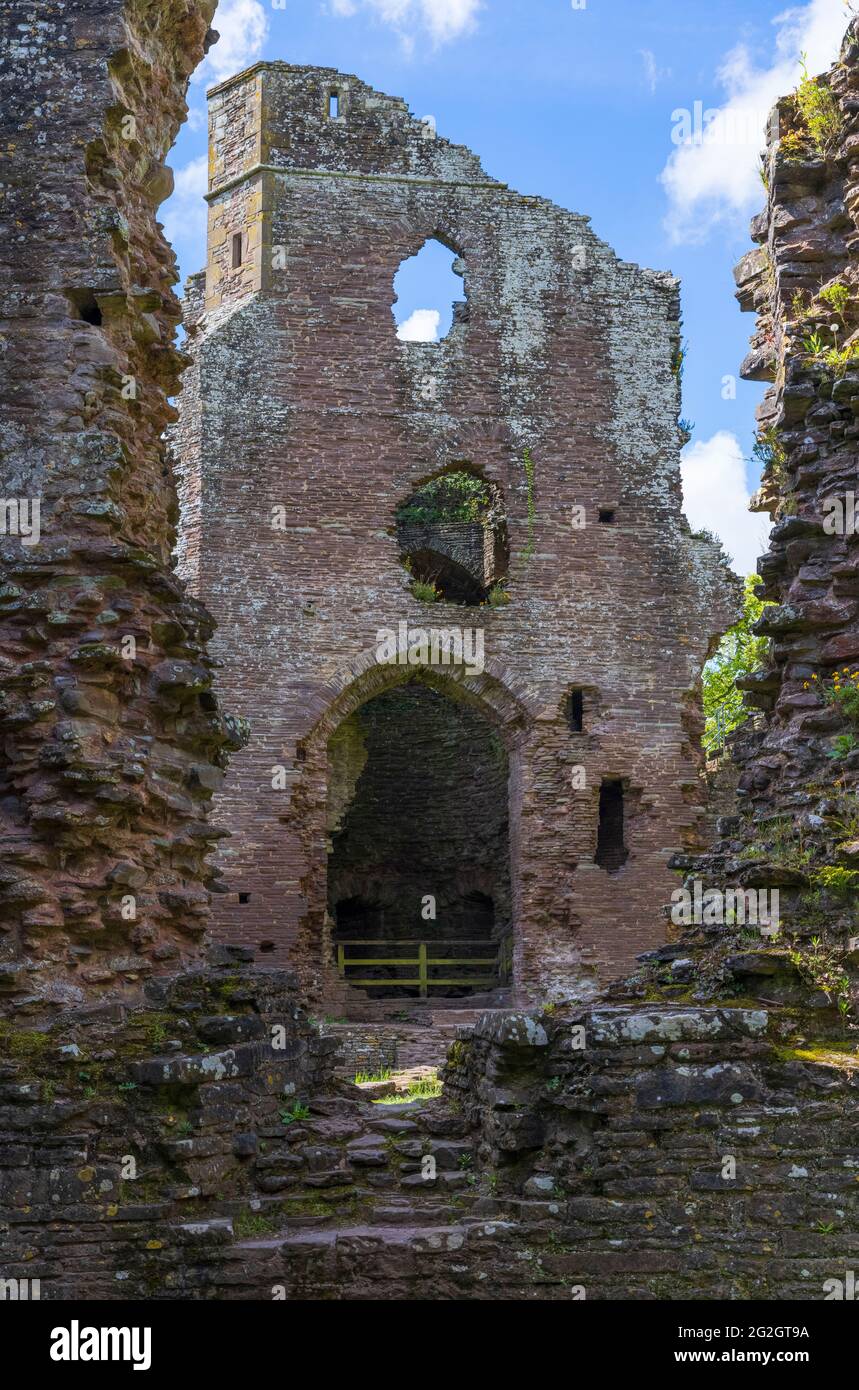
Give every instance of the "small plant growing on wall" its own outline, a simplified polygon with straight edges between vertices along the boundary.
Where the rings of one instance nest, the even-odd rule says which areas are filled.
[[[811,680],[803,683],[804,690],[817,690],[825,704],[833,707],[849,721],[859,727],[859,670],[851,671],[850,667],[845,667],[835,672],[830,681],[822,681],[817,674],[812,675]]]
[[[786,163],[796,163],[804,161],[808,157],[809,151],[808,138],[800,132],[788,132],[779,140],[779,154]]]
[[[291,1108],[284,1109],[280,1113],[280,1119],[283,1125],[287,1126],[298,1121],[308,1119],[310,1115],[310,1108],[299,1102],[295,1102]]]
[[[836,313],[843,323],[845,313],[850,301],[851,295],[849,287],[841,281],[838,280],[819,292],[818,298]]]
[[[787,481],[787,473],[786,469],[787,455],[777,429],[773,427],[768,427],[757,434],[752,456],[762,467],[763,471],[769,474],[780,489],[784,487]]]
[[[792,296],[791,301],[791,313],[796,320],[801,321],[810,315],[812,311],[812,307],[809,298],[810,292],[805,290],[796,290]]]
[[[410,586],[412,595],[420,602],[428,604],[433,604],[439,602],[442,596],[434,583],[422,581],[416,578]]]
[[[824,866],[814,872],[812,876],[812,882],[828,894],[839,899],[846,899],[854,892],[859,881],[859,871],[837,866]]]
[[[821,364],[833,372],[837,377],[841,377],[852,363],[859,359],[859,342],[854,341],[841,348],[837,347],[837,335],[832,331],[836,340],[834,345],[827,344],[819,331],[803,339],[803,347],[810,360]]]
[[[526,477],[527,495],[527,514],[528,540],[522,557],[529,560],[534,554],[534,531],[536,519],[535,492],[535,466],[531,448],[525,448],[523,455],[523,463]]]
[[[789,956],[791,963],[805,981],[824,995],[831,1005],[836,1006],[842,1018],[846,1020],[851,1008],[850,979],[845,975],[838,950],[825,947],[820,937],[813,937],[810,946],[803,949],[797,948],[790,951]]]
[[[853,733],[839,735],[834,739],[830,748],[827,752],[827,756],[836,761],[844,759],[859,748],[859,740]]]
[[[459,470],[438,477],[429,481],[405,504],[398,509],[397,520],[404,523],[421,524],[478,522],[490,509],[492,502],[490,487],[481,477]]]
[[[797,111],[811,139],[818,154],[824,157],[834,149],[842,132],[843,121],[839,105],[831,89],[818,79],[810,77],[807,64],[807,53],[803,52],[801,56],[801,79],[795,95]]]

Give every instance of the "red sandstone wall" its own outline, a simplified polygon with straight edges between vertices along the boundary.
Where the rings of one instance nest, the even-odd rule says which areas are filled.
[[[40,504],[40,535],[31,546],[15,533],[0,536],[0,978],[18,1004],[77,1002],[92,992],[134,991],[141,978],[196,956],[207,917],[207,801],[219,783],[229,731],[217,710],[205,646],[212,624],[207,611],[187,596],[170,565],[178,509],[162,438],[183,361],[172,344],[179,311],[174,260],[154,215],[173,184],[164,160],[186,111],[184,95],[190,73],[203,56],[216,0],[87,0],[49,5],[21,2],[0,6],[4,63],[0,166],[4,318],[3,441],[0,494]]]
[[[680,510],[678,388],[671,361],[678,343],[678,289],[672,277],[621,263],[578,216],[492,181],[469,152],[427,135],[402,104],[332,71],[263,64],[210,93],[213,148],[206,314],[195,307],[177,447],[187,512],[188,573],[218,615],[221,692],[253,725],[252,745],[234,764],[217,812],[234,833],[221,858],[232,891],[218,906],[218,932],[250,946],[275,938],[312,986],[321,983],[326,882],[326,740],[339,721],[371,695],[415,672],[376,664],[377,631],[398,625],[479,626],[485,637],[486,671],[423,673],[438,689],[474,705],[498,726],[511,757],[511,848],[517,984],[522,996],[589,992],[593,975],[615,974],[665,934],[660,912],[673,884],[665,863],[673,850],[695,844],[699,807],[694,691],[713,637],[734,619],[734,592],[710,544],[690,537]],[[394,510],[426,477],[465,459],[503,491],[511,536],[510,605],[498,610],[417,603],[398,560]],[[442,237],[464,259],[468,315],[439,346],[399,342],[391,316],[394,272],[432,235]],[[630,807],[628,863],[614,876],[594,865],[600,780],[624,778]],[[256,261],[237,275],[224,272],[229,237],[250,221]],[[587,689],[585,734],[571,734],[563,710],[571,686]],[[534,525],[529,527],[525,450],[535,460]],[[331,84],[341,91],[342,120],[325,119]],[[272,789],[273,766],[287,768],[287,788]],[[272,508],[285,507],[286,530],[271,529]],[[597,525],[598,508],[616,509],[614,525]],[[587,787],[575,791],[570,773],[585,767]],[[575,507],[587,509],[584,530],[571,524]],[[436,399],[425,400],[426,376],[436,378]]]

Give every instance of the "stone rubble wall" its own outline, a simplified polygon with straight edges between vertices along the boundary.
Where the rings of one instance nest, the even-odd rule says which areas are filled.
[[[241,1214],[252,1223],[255,1209],[279,1186],[271,1181],[286,1129],[280,1115],[324,1091],[337,1041],[321,1037],[302,1009],[293,975],[249,971],[225,955],[224,964],[188,972],[170,982],[149,981],[142,1001],[132,1011],[114,1003],[69,1010],[47,1030],[0,1024],[0,1272],[5,1279],[39,1279],[41,1299],[84,1298],[114,1299],[213,1296],[210,1265]]]
[[[859,328],[857,249],[859,245],[859,28],[852,22],[839,61],[818,83],[834,95],[842,126],[835,145],[824,156],[807,140],[802,154],[788,149],[786,141],[803,129],[793,98],[784,98],[777,107],[781,140],[771,139],[765,161],[769,183],[767,207],[751,226],[756,248],[741,261],[736,271],[740,308],[758,313],[758,324],[742,374],[747,378],[771,383],[759,412],[760,429],[774,431],[779,453],[769,461],[755,505],[774,519],[769,548],[758,567],[764,584],[758,595],[771,602],[758,629],[772,641],[772,664],[745,683],[749,703],[767,715],[759,735],[740,740],[735,754],[742,770],[740,793],[750,813],[780,810],[803,818],[814,812],[821,775],[832,736],[844,730],[837,711],[822,706],[819,693],[807,687],[814,676],[822,680],[846,664],[855,669],[859,653],[859,535],[827,533],[825,502],[856,491],[859,450],[859,374],[855,362],[834,370],[808,351],[807,340],[817,331],[828,345],[852,343]],[[852,292],[844,323],[818,292],[839,282]],[[837,764],[843,785],[856,791],[859,751]]]
[[[671,859],[687,883],[779,895],[780,935],[767,941],[740,922],[700,923],[651,956],[645,972],[665,994],[700,1000],[736,993],[790,1006],[817,1009],[816,1035],[851,1037],[859,1003],[859,718],[832,698],[835,680],[850,688],[859,663],[859,529],[854,506],[859,484],[859,20],[849,24],[838,63],[804,89],[813,110],[830,112],[828,130],[815,132],[796,93],[778,101],[762,166],[767,189],[766,207],[751,225],[755,246],[735,270],[740,308],[757,313],[756,330],[741,372],[748,379],[770,383],[758,414],[763,480],[752,509],[769,514],[774,522],[767,551],[759,561],[759,597],[768,602],[755,631],[770,642],[765,666],[737,682],[754,716],[731,737],[731,754],[738,777],[738,804],[717,821],[715,840],[705,857],[685,853]]]
[[[447,1066],[445,1095],[422,1104],[372,1105],[351,1086],[329,1079],[338,1041],[321,1035],[299,1007],[294,979],[276,971],[268,975],[227,961],[168,985],[150,982],[146,1008],[121,1019],[109,1007],[71,1017],[48,1033],[20,1033],[0,1072],[0,1218],[4,1279],[39,1280],[41,1299],[77,1298],[527,1300],[612,1299],[823,1300],[826,1280],[843,1278],[859,1257],[855,1056],[802,1044],[792,1024],[759,1008],[604,1007],[566,1015],[488,1014],[453,1044]]]
[[[531,1273],[550,1290],[560,1281],[585,1288],[587,1298],[822,1299],[824,1281],[854,1267],[859,1253],[856,1118],[859,1066],[853,1053],[797,1046],[792,1023],[758,1008],[672,1008],[657,1006],[604,1007],[565,1016],[487,1015],[452,1049],[445,1075],[446,1095],[468,1120],[475,1137],[475,1170],[496,1175],[496,1191],[518,1188],[534,1205],[519,1210],[523,1223],[532,1216],[540,1232],[527,1235]],[[730,1157],[736,1161],[736,1177],[724,1177]]]
[[[0,178],[2,185],[3,382],[0,487],[3,497],[41,504],[40,537],[30,546],[22,533],[0,535],[0,986],[18,1008],[75,1005],[96,994],[132,995],[143,979],[197,959],[208,913],[206,854],[221,832],[206,825],[208,802],[221,784],[227,749],[240,746],[240,728],[218,711],[206,647],[214,624],[203,607],[187,595],[171,566],[178,506],[162,439],[184,360],[172,342],[179,317],[174,259],[155,217],[173,182],[163,160],[186,113],[184,90],[208,43],[215,0],[83,0],[47,6],[23,0],[0,8],[5,53]]]

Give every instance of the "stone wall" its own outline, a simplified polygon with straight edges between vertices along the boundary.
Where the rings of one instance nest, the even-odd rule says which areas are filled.
[[[493,1277],[494,1296],[512,1296],[515,1285],[531,1284],[531,1297],[823,1300],[825,1282],[855,1266],[859,1244],[859,1199],[855,1123],[859,1069],[854,1051],[803,1046],[794,1021],[758,1008],[674,1009],[658,1005],[539,1017],[488,1015],[452,1049],[446,1073],[447,1099],[467,1117],[474,1147],[474,1171],[494,1194],[519,1193],[519,1233],[500,1232]]]
[[[216,1251],[245,1224],[253,1228],[261,1204],[278,1186],[280,1141],[288,1130],[281,1117],[323,1091],[338,1042],[321,1037],[300,1006],[295,979],[286,974],[249,972],[225,952],[222,965],[187,972],[172,982],[149,981],[132,1011],[118,1003],[69,1009],[47,1029],[0,1024],[0,1226],[3,1279],[39,1281],[41,1299],[88,1298],[96,1299],[210,1297],[217,1281]]]
[[[298,1004],[292,979],[225,963],[168,987],[151,982],[145,1006],[125,1018],[110,1008],[72,1013],[49,1031],[19,1032],[0,1074],[0,1207],[4,1280],[38,1281],[40,1298],[548,1300],[591,1299],[822,1300],[859,1258],[855,1133],[856,1055],[803,1043],[794,1021],[755,1007],[673,1008],[657,1004],[538,1016],[493,1012],[453,1044],[443,1098],[420,1105],[372,1105],[351,1086],[326,1080],[337,1041],[320,1037]]]
[[[838,64],[809,83],[806,104],[795,94],[779,101],[763,166],[768,188],[766,209],[751,223],[756,248],[741,261],[736,273],[740,306],[759,315],[751,349],[742,367],[745,377],[770,383],[759,413],[759,451],[766,465],[755,507],[773,517],[769,549],[759,562],[759,596],[768,602],[756,631],[770,641],[765,667],[738,682],[756,716],[733,737],[732,756],[739,773],[737,812],[720,820],[713,850],[704,860],[680,855],[672,862],[690,881],[779,895],[780,935],[772,940],[727,921],[697,928],[654,960],[660,984],[687,997],[711,997],[719,991],[749,993],[793,1006],[808,1001],[818,1010],[817,1032],[843,1035],[859,1008],[859,700],[859,536],[855,513],[859,452],[859,276],[856,253],[859,224],[859,25],[851,22]],[[822,128],[807,118],[808,102],[826,117]]]
[[[93,0],[47,6],[25,1],[3,6],[0,22],[5,53],[0,178],[2,183],[4,338],[0,570],[0,986],[20,1008],[77,1004],[90,994],[132,994],[143,978],[196,959],[208,912],[206,853],[221,832],[206,825],[207,804],[221,781],[227,747],[238,746],[238,730],[218,713],[205,646],[213,625],[202,605],[187,596],[170,563],[178,509],[162,440],[184,360],[172,344],[179,313],[173,257],[155,216],[173,182],[164,160],[186,111],[184,94],[190,73],[204,54],[215,0]],[[39,532],[21,526],[21,513],[39,505]]]
[[[859,90],[859,34],[855,21],[850,27],[839,64],[817,81],[821,91],[831,93],[838,127],[823,151],[808,134],[795,98],[784,98],[777,109],[782,140],[771,142],[765,158],[770,190],[766,209],[751,225],[756,247],[736,270],[741,308],[758,313],[757,328],[743,370],[745,377],[771,383],[759,412],[761,434],[767,433],[765,474],[756,505],[775,519],[769,550],[758,566],[764,583],[758,594],[771,602],[759,630],[772,641],[772,665],[747,682],[749,703],[767,714],[760,736],[741,743],[737,751],[742,767],[740,791],[751,812],[781,810],[800,815],[815,809],[815,792],[833,737],[847,727],[835,708],[823,706],[818,686],[847,664],[854,671],[859,653],[859,539],[854,529],[827,527],[828,504],[856,492],[859,382],[854,352],[859,326],[856,259],[859,171],[854,146],[859,124],[856,95]],[[856,789],[859,752],[852,752],[835,768],[846,791]],[[829,363],[823,353],[809,352],[807,344],[816,332],[829,349],[840,342],[845,359]],[[848,293],[846,307],[839,313],[825,297],[832,286],[844,286]]]
[[[253,743],[233,765],[218,804],[218,822],[236,832],[219,861],[231,889],[217,903],[217,935],[295,965],[313,996],[326,995],[328,743],[337,727],[367,700],[415,676],[493,721],[510,757],[509,812],[516,985],[523,997],[586,995],[665,935],[659,906],[670,891],[669,854],[699,845],[698,676],[715,637],[734,617],[736,590],[711,543],[690,536],[680,506],[677,352],[680,330],[676,281],[619,261],[582,217],[507,188],[486,174],[472,153],[433,135],[401,102],[333,70],[263,62],[210,93],[209,255],[203,306],[201,279],[193,279],[187,318],[192,364],[184,376],[182,418],[174,434],[185,514],[185,574],[217,616],[220,693],[253,727]],[[396,539],[396,511],[428,479],[463,464],[497,488],[506,516],[511,559],[506,606],[422,605],[411,593]],[[434,236],[460,255],[468,304],[443,343],[399,341],[391,313],[397,267]],[[380,631],[479,628],[486,652],[481,671],[427,661],[388,666],[377,659]],[[628,798],[629,858],[616,875],[594,863],[602,779],[622,779]],[[585,733],[571,732],[566,711],[572,688],[586,691]],[[234,269],[225,250],[235,235],[248,235],[248,259]],[[328,97],[337,88],[341,115],[329,121]]]

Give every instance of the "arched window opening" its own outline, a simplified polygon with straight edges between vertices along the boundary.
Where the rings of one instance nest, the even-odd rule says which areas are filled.
[[[497,1003],[508,978],[512,926],[508,815],[508,756],[498,731],[482,714],[416,679],[372,698],[342,724],[329,741],[329,811],[328,910],[332,925],[333,964],[357,1000],[437,1002],[467,998]]]
[[[397,508],[396,530],[402,563],[412,576],[412,593],[427,604],[440,601],[473,606],[484,604],[499,608],[509,602],[505,584],[509,561],[506,521],[500,489],[474,473],[460,469],[432,478]]]
[[[447,336],[453,324],[467,321],[467,302],[462,298],[464,265],[456,254],[436,239],[429,239],[418,254],[403,261],[394,279],[394,300],[393,311],[398,336],[402,341],[437,343]]]

